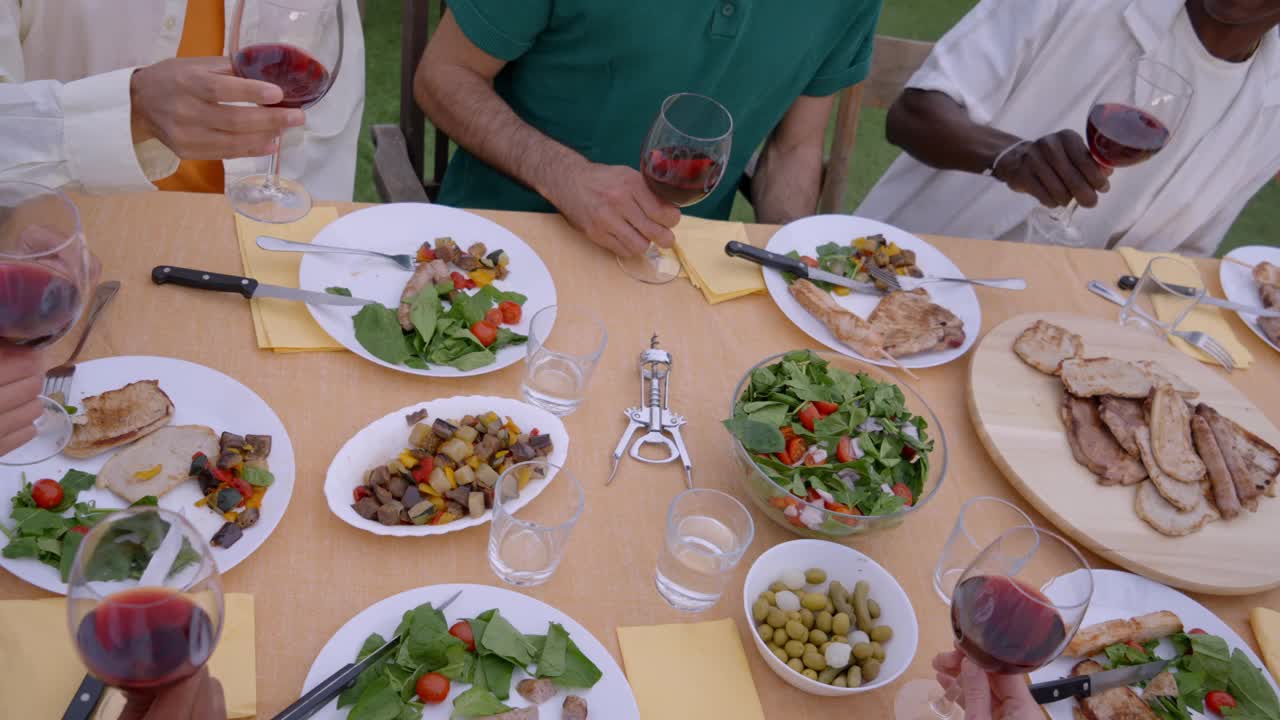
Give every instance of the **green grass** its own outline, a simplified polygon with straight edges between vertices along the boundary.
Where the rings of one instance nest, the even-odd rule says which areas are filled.
[[[373,123],[397,123],[399,102],[400,32],[401,0],[367,0],[364,24],[366,43],[366,102],[358,154],[355,200],[366,202],[378,202],[371,178],[372,149],[367,128]],[[879,28],[881,34],[930,41],[936,40],[974,4],[974,0],[893,0],[885,5]],[[884,110],[864,109],[861,113],[845,206],[851,212],[901,151],[884,140]],[[1280,225],[1280,183],[1271,182],[1251,200],[1223,242],[1220,253],[1238,246],[1254,244],[1280,244],[1280,236],[1272,229]],[[732,214],[736,220],[749,221],[755,219],[750,207],[740,195]],[[432,146],[428,140],[426,167],[431,167]]]

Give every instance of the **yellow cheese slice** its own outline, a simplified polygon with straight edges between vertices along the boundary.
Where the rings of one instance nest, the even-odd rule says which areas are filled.
[[[1275,679],[1280,682],[1280,612],[1266,608],[1254,608],[1250,615],[1250,622],[1266,665]]]

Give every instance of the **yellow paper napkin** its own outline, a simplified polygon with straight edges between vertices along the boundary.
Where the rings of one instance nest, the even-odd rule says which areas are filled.
[[[639,704],[642,720],[702,720],[714,718],[731,718],[735,720],[764,720],[764,715],[736,626],[730,618],[711,622],[635,627],[619,627],[617,631],[627,676]]]
[[[1215,307],[1202,304],[1195,306],[1176,329],[1188,331],[1202,331],[1211,336],[1225,348],[1238,368],[1248,368],[1253,362],[1252,354],[1239,340],[1222,310]],[[1140,278],[1151,260],[1157,257],[1180,257],[1173,254],[1161,254],[1145,252],[1123,246],[1119,251],[1130,269],[1130,274]],[[1154,297],[1153,302],[1160,321],[1171,321],[1177,311],[1172,298]],[[1212,358],[1179,338],[1170,337],[1170,342],[1181,351],[1203,362],[1214,364]],[[1174,283],[1194,285],[1202,283],[1201,278],[1190,276],[1184,279],[1173,278]]]
[[[0,601],[0,695],[3,709],[0,716],[16,718],[60,718],[86,673],[68,632],[65,597],[41,600],[18,600]],[[226,594],[225,599],[225,620],[221,638],[209,664],[210,671],[222,683],[229,718],[249,718],[256,714],[256,688],[254,606],[252,595]],[[106,694],[100,706],[97,720],[109,720],[117,716],[123,704]]]
[[[1250,622],[1262,654],[1264,661],[1274,678],[1280,683],[1280,612],[1266,608],[1259,607],[1252,610],[1250,616]]]
[[[264,283],[298,288],[298,270],[302,255],[295,253],[264,251],[256,245],[256,238],[262,234],[299,242],[310,242],[319,231],[338,217],[337,209],[332,207],[316,207],[301,220],[287,224],[261,223],[237,214],[235,218],[240,251],[245,275]],[[314,320],[303,303],[273,298],[250,300],[258,347],[279,352],[331,351],[345,349],[330,337]]]
[[[674,230],[676,238],[675,250],[692,284],[701,291],[711,305],[747,295],[766,291],[760,267],[754,263],[726,255],[724,251],[725,244],[730,241],[748,242],[745,226],[741,223],[713,221],[685,215]]]

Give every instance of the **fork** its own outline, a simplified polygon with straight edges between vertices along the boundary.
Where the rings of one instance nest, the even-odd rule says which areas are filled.
[[[937,282],[956,282],[987,287],[1012,290],[1022,290],[1026,288],[1026,281],[1021,278],[1004,278],[976,279],[934,276],[926,276],[922,278],[917,278],[906,276],[899,276],[894,272],[877,266],[873,264],[868,264],[864,267],[872,277],[895,291],[908,290],[914,290],[926,284]]]
[[[42,395],[64,404],[71,388],[76,369],[75,361],[85,344],[100,313],[119,291],[121,284],[117,281],[108,281],[100,284],[95,288],[85,326],[80,338],[66,362],[47,371]]]
[[[415,258],[406,254],[390,254],[359,248],[348,248],[296,242],[270,236],[263,235],[257,237],[256,244],[262,249],[270,251],[310,253],[337,253],[354,254],[378,257],[392,261],[405,270],[411,271],[415,269]]]
[[[1170,334],[1183,340],[1208,355],[1229,372],[1235,369],[1234,361],[1228,351],[1211,336],[1201,331],[1185,331],[1170,329]],[[1123,307],[1125,303],[1125,298],[1112,288],[1101,282],[1094,280],[1088,282],[1087,287],[1093,293]],[[1153,325],[1159,327],[1156,321],[1139,308],[1133,307],[1132,312]]]

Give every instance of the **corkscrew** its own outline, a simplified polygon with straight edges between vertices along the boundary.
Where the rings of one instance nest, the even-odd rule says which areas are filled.
[[[692,488],[692,463],[679,430],[688,420],[669,409],[669,395],[672,360],[670,353],[658,347],[658,339],[656,334],[651,337],[650,347],[640,354],[639,367],[641,378],[641,406],[627,408],[624,412],[629,424],[612,454],[612,470],[606,485],[613,483],[623,455],[630,443],[630,456],[637,461],[653,464],[664,464],[679,459],[684,467],[687,487]],[[644,445],[660,445],[668,451],[666,457],[652,458],[640,454]],[[648,430],[631,444],[632,437],[641,429]]]

